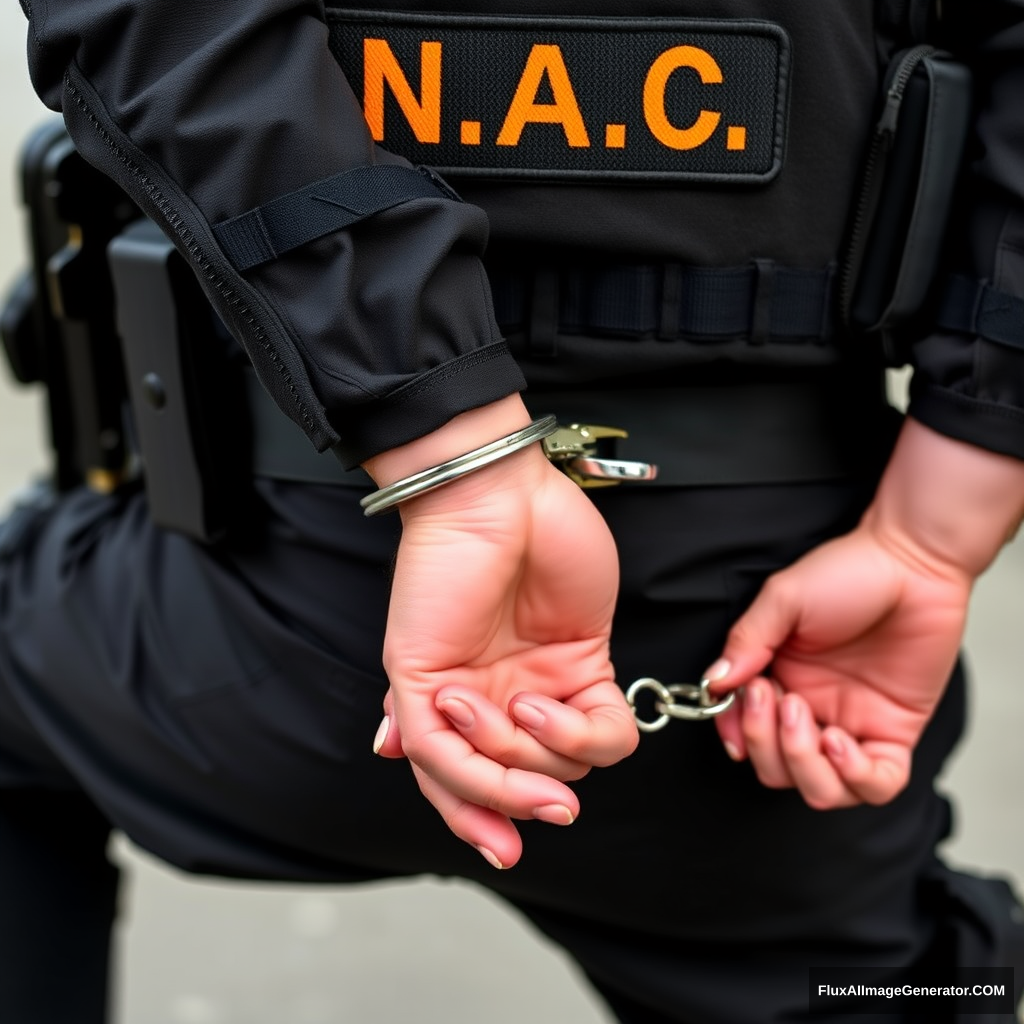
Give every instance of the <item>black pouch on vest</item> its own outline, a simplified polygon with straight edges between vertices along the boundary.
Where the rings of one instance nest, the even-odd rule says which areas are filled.
[[[890,66],[882,111],[871,141],[839,285],[843,320],[860,331],[881,334],[889,363],[903,363],[894,332],[912,321],[926,301],[936,271],[970,121],[972,85],[969,69],[933,47],[923,44],[897,54]]]

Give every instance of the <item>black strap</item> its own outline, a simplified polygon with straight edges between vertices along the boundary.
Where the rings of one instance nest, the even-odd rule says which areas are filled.
[[[440,197],[458,201],[459,197],[442,179],[427,168],[414,169],[402,165],[359,166],[319,181],[213,226],[213,231],[220,245],[237,270],[241,272],[269,261],[281,254],[382,211],[415,199]]]
[[[985,283],[954,274],[947,280],[936,320],[937,327],[969,334],[1000,344],[1024,350],[1024,299],[997,290]]]
[[[835,322],[833,268],[809,270],[779,266],[768,260],[732,268],[705,268],[677,265],[634,265],[565,270],[561,272],[558,305],[558,333],[571,335],[721,338],[756,336],[758,343],[773,339],[823,341],[830,336]],[[520,272],[489,267],[497,321],[508,335],[526,327],[530,320],[526,302],[529,289]]]
[[[528,391],[525,396],[532,415],[555,414],[563,424],[582,421],[626,429],[628,437],[610,442],[609,457],[653,462],[660,468],[653,482],[624,485],[638,488],[820,481],[847,477],[877,463],[894,436],[896,414],[885,404],[881,384],[873,391],[814,379],[806,382],[743,383],[684,387],[569,391]],[[245,373],[252,428],[252,473],[259,477],[372,490],[373,483],[363,470],[346,471],[331,453],[318,454],[300,429],[279,410],[250,370]]]

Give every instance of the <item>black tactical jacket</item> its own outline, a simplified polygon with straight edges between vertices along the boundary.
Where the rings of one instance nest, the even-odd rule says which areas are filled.
[[[267,389],[321,450],[332,445],[347,465],[433,430],[458,413],[522,389],[523,373],[496,324],[481,256],[513,259],[524,250],[558,259],[735,267],[757,259],[810,270],[830,267],[841,252],[885,68],[893,51],[923,37],[928,5],[910,0],[709,0],[694,5],[662,0],[449,0],[441,5],[395,0],[369,14],[332,19],[316,0],[21,0],[30,20],[29,59],[34,85],[47,104],[62,111],[78,150],[117,182],[164,228],[190,262],[218,312],[245,348]],[[965,182],[953,213],[951,266],[1024,298],[1024,1],[980,0],[959,20],[947,9],[942,40],[974,69],[978,99]],[[451,153],[478,152],[485,166],[498,147],[518,170],[502,177],[455,166],[445,175],[465,201],[433,193],[396,205],[239,272],[212,227],[349,168],[403,165],[401,134],[414,125],[421,161],[439,130]],[[766,137],[719,119],[720,150],[702,164],[700,108],[684,117],[667,109],[680,66],[713,83],[716,69],[692,49],[673,51],[657,66],[636,49],[644,21],[685,17],[714,22],[779,26],[785,54],[765,81],[777,121]],[[916,345],[912,414],[943,433],[1024,458],[1024,352],[963,333],[931,332]],[[426,12],[438,8],[467,19],[506,14],[523,20],[477,26],[489,38],[457,66],[446,19],[422,41],[444,40],[449,62],[432,86],[428,66],[440,51],[361,42],[389,36],[370,25],[380,12]],[[608,342],[601,357],[609,375],[669,370],[708,358],[708,344],[638,338]],[[806,366],[837,359],[842,345],[754,346],[743,336],[723,340],[713,357],[738,364],[779,361]],[[692,157],[687,174],[665,177],[631,146],[658,136]],[[569,24],[545,32],[541,17],[608,19],[604,51],[588,49]],[[643,109],[647,124],[615,123],[615,79]],[[499,35],[518,26],[537,35],[519,51]],[[752,160],[745,175],[722,172],[731,151]],[[621,157],[633,176],[601,171]],[[451,89],[453,66],[472,83]],[[768,155],[758,165],[755,143]]]

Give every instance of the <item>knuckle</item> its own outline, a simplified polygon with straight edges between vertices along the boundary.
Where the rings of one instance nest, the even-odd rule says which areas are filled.
[[[792,783],[786,775],[776,769],[770,767],[755,765],[755,772],[761,784],[767,788],[779,790],[792,788]]]
[[[900,780],[894,780],[891,784],[880,787],[876,787],[864,796],[865,802],[875,806],[881,806],[892,801],[907,787],[908,779],[902,779]]]
[[[488,756],[493,760],[507,767],[519,767],[525,762],[525,754],[515,736],[503,736],[497,739],[492,749],[488,751]]]
[[[423,736],[406,737],[403,733],[402,742],[403,750],[407,758],[412,762],[429,770],[432,759],[430,755],[430,746]]]
[[[460,802],[441,815],[446,825],[452,833],[461,838],[465,838],[468,834],[467,821],[471,805],[464,801]]]
[[[804,802],[813,810],[820,811],[829,810],[836,806],[835,800],[816,793],[803,793]]]
[[[741,617],[732,625],[727,634],[725,646],[728,649],[738,648],[743,650],[747,645],[747,638],[750,633],[750,629],[748,621],[745,617]]]

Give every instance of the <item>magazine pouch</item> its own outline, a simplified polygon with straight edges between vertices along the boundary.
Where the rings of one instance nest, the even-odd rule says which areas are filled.
[[[842,319],[860,332],[881,335],[887,361],[896,366],[905,361],[896,337],[899,328],[909,325],[924,305],[935,277],[970,120],[972,84],[970,71],[947,54],[923,43],[897,54],[889,66],[881,112],[872,136],[841,273],[840,298]]]

